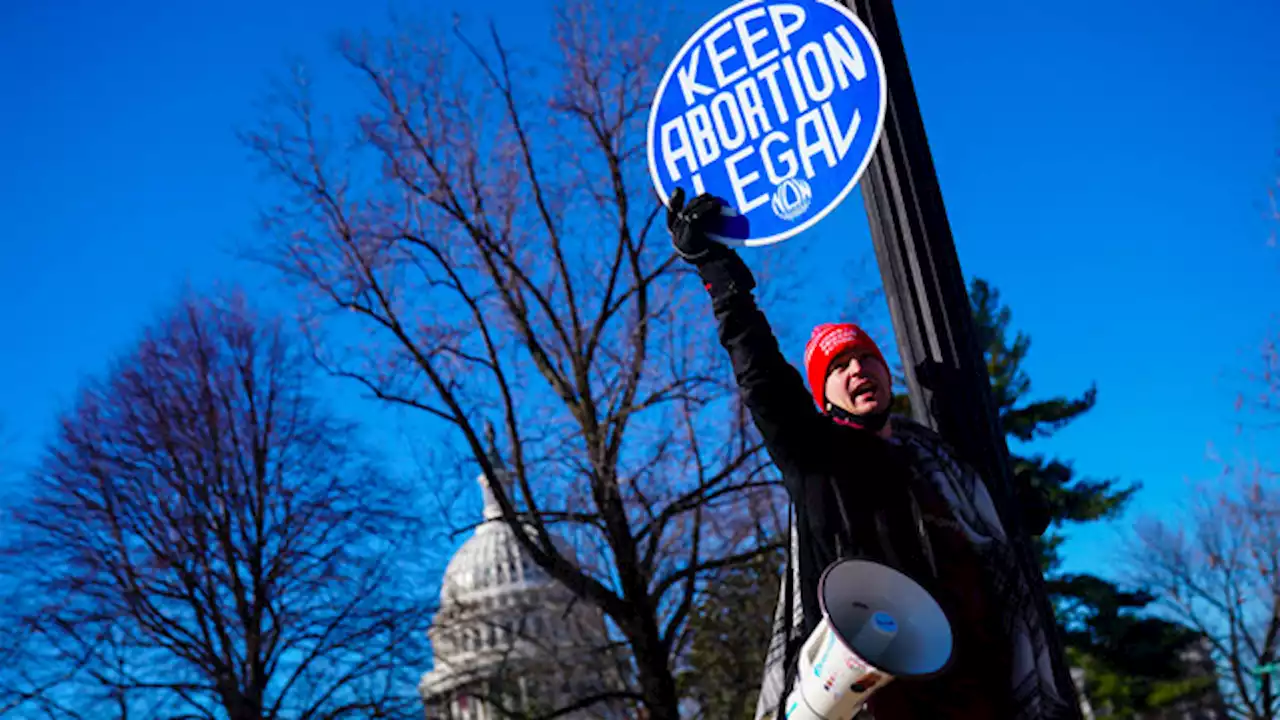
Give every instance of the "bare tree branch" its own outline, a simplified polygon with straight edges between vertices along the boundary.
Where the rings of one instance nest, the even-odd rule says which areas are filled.
[[[352,702],[388,714],[414,706],[410,666],[421,661],[430,607],[407,583],[399,553],[412,550],[418,521],[405,501],[406,491],[360,448],[352,426],[329,413],[312,394],[309,358],[275,319],[261,318],[236,294],[217,300],[191,298],[146,331],[136,348],[116,363],[110,375],[87,385],[32,478],[35,493],[11,517],[22,531],[3,548],[5,561],[37,602],[22,613],[48,666],[63,672],[38,690],[50,716],[105,712],[93,702],[113,704],[115,713],[140,717],[226,717],[235,720],[321,717]],[[371,693],[374,678],[401,677],[406,684],[391,692]]]
[[[1258,669],[1280,658],[1280,487],[1276,474],[1253,462],[1245,467],[1228,467],[1216,487],[1200,492],[1196,507],[1184,525],[1166,520],[1151,520],[1139,526],[1134,554],[1136,579],[1174,616],[1202,634],[1212,646],[1214,658],[1226,689],[1227,708],[1231,716],[1251,720],[1272,720],[1280,715],[1280,697],[1273,676],[1259,673]]]
[[[482,44],[460,26],[435,34],[406,24],[394,38],[350,38],[342,54],[370,91],[371,103],[351,113],[350,136],[336,139],[321,130],[305,77],[277,101],[277,112],[244,140],[280,185],[285,200],[264,213],[268,240],[255,253],[298,289],[310,310],[305,321],[317,357],[333,375],[352,380],[374,398],[448,423],[449,437],[494,484],[494,497],[524,553],[575,597],[604,612],[627,643],[635,668],[635,691],[654,720],[679,716],[673,668],[678,666],[682,632],[708,573],[766,552],[773,543],[739,531],[755,524],[759,492],[774,487],[768,460],[743,412],[700,285],[690,280],[655,227],[663,211],[649,188],[643,141],[660,37],[637,8],[605,7],[572,0],[555,10],[559,58],[543,66],[514,54],[491,25]],[[495,425],[498,447],[488,448],[480,428]],[[572,557],[561,550],[561,534],[584,551]],[[536,69],[554,82],[526,82]]]

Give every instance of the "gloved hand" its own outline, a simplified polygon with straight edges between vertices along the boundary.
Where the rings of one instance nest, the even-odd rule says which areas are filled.
[[[709,237],[707,233],[709,228],[713,227],[722,205],[721,201],[712,195],[705,193],[696,197],[685,207],[685,194],[683,188],[677,187],[671,195],[667,210],[667,225],[675,251],[685,260],[697,266],[723,253],[725,246]]]

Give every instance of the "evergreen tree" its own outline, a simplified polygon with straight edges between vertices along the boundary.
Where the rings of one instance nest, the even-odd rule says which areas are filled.
[[[1071,575],[1061,572],[1060,548],[1065,526],[1115,518],[1124,508],[1139,486],[1135,483],[1123,484],[1114,479],[1097,480],[1078,476],[1069,462],[1040,454],[1024,454],[1018,444],[1049,437],[1094,408],[1098,392],[1093,384],[1079,396],[1030,401],[1032,382],[1022,366],[1030,348],[1030,339],[1024,332],[1011,330],[1011,310],[1000,302],[999,293],[982,279],[973,279],[969,291],[977,336],[984,350],[994,400],[1008,438],[1015,482],[1043,493],[1048,499],[1051,521],[1048,531],[1035,540],[1048,587],[1055,604],[1070,660],[1086,672],[1089,697],[1100,717],[1129,717],[1164,706],[1201,689],[1202,680],[1184,681],[1177,659],[1180,651],[1195,639],[1194,633],[1181,625],[1139,614],[1153,599],[1149,596],[1125,591],[1109,581],[1090,575]]]
[[[694,702],[699,710],[694,717],[708,720],[750,718],[754,712],[763,671],[785,560],[785,550],[777,549],[760,555],[748,563],[727,568],[717,574],[689,621],[690,643],[685,671],[678,676],[681,697]]]
[[[1110,519],[1120,513],[1138,486],[1134,484],[1122,485],[1115,479],[1095,480],[1078,477],[1070,463],[1038,454],[1021,454],[1016,444],[1049,437],[1093,408],[1097,397],[1096,386],[1092,385],[1079,396],[1030,401],[1031,381],[1022,365],[1030,349],[1030,337],[1021,331],[1013,331],[1010,339],[1011,310],[1000,302],[998,291],[981,278],[970,282],[969,294],[977,339],[983,349],[991,384],[991,392],[1004,430],[1010,442],[1010,458],[1016,487],[1038,490],[1048,501],[1051,523],[1049,530],[1035,541],[1042,569],[1049,576],[1056,572],[1061,564],[1058,549],[1065,538],[1061,533],[1064,525]],[[896,380],[899,390],[894,399],[894,413],[910,415],[910,401],[905,389],[905,382],[900,373]]]
[[[1213,676],[1188,677],[1180,658],[1182,652],[1198,639],[1198,634],[1180,624],[1138,614],[1156,598],[1146,593],[1122,591],[1111,583],[1090,575],[1058,577],[1052,581],[1059,604],[1059,618],[1064,628],[1063,635],[1070,661],[1085,672],[1089,699],[1099,717],[1130,718],[1158,709],[1201,692],[1217,681]]]
[[[1010,340],[1011,310],[1000,302],[999,293],[983,279],[971,281],[969,294],[974,317],[974,330],[984,354],[991,381],[991,390],[1004,430],[1012,445],[1049,437],[1093,408],[1097,398],[1096,386],[1092,385],[1078,397],[1062,397],[1033,401],[1028,400],[1032,388],[1031,381],[1022,366],[1030,348],[1030,337],[1016,330]],[[1059,548],[1064,539],[1061,533],[1062,525],[1110,519],[1118,514],[1138,488],[1136,484],[1122,485],[1115,479],[1096,480],[1079,477],[1068,462],[1038,454],[1023,455],[1011,446],[1010,453],[1015,483],[1038,490],[1048,499],[1052,523],[1047,533],[1036,541],[1043,569],[1048,576],[1060,567]]]

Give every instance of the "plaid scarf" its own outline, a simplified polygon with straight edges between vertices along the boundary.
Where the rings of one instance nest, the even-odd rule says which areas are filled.
[[[1056,686],[1044,621],[1035,609],[1030,588],[1000,520],[987,487],[972,469],[957,462],[936,434],[914,422],[895,417],[892,443],[907,451],[915,482],[929,482],[947,503],[951,513],[946,523],[967,539],[978,558],[1001,617],[1004,635],[1013,641],[1010,686],[1014,720],[1041,720],[1079,717]],[[755,720],[772,720],[789,688],[786,684],[787,670],[795,657],[788,657],[788,647],[798,648],[805,618],[800,595],[799,538],[791,521],[790,582],[782,582]],[[912,503],[918,525],[922,526],[919,507],[913,498]],[[927,538],[921,532],[927,557],[933,557]],[[857,717],[870,718],[869,711],[864,709]]]

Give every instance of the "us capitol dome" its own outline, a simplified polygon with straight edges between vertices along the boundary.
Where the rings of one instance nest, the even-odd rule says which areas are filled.
[[[536,566],[519,544],[511,527],[504,521],[486,476],[479,477],[484,502],[483,521],[450,560],[443,576],[439,609],[428,632],[433,651],[433,667],[418,682],[427,720],[491,720],[516,716],[535,717],[571,706],[595,695],[625,688],[622,655],[611,649],[602,612],[593,606],[575,599],[570,591]],[[620,702],[594,703],[580,710],[558,715],[571,720],[627,718]],[[565,542],[556,540],[556,547],[571,561],[575,556]]]

